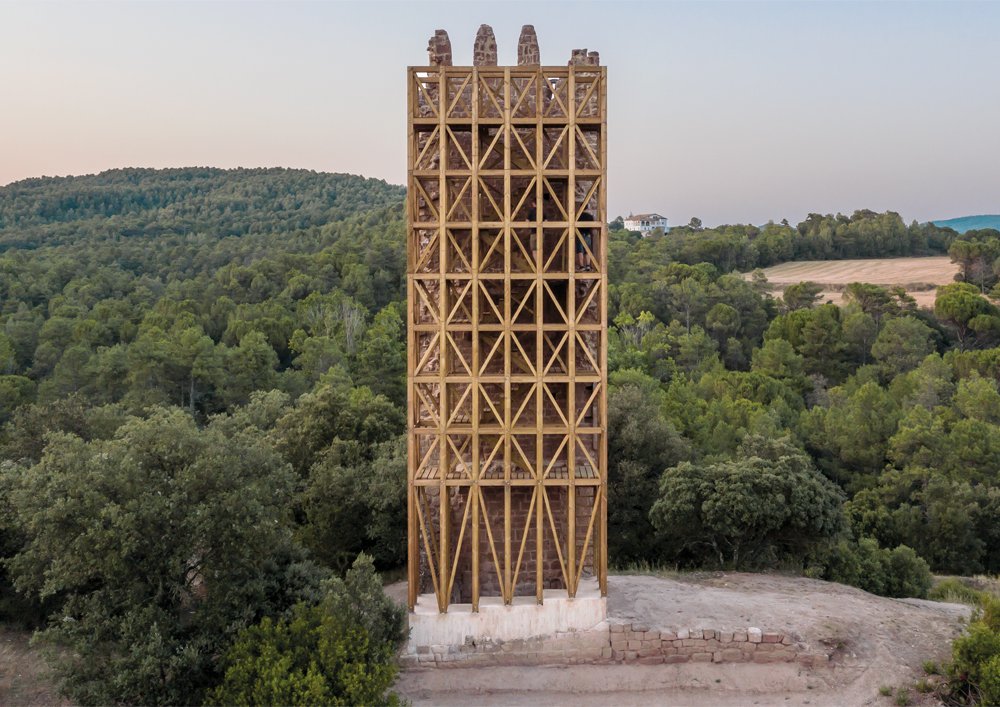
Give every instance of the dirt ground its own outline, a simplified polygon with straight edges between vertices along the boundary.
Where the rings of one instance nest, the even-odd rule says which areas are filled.
[[[635,575],[610,576],[608,606],[610,618],[647,623],[652,629],[691,628],[733,629],[751,626],[792,634],[818,650],[834,651],[830,667],[806,669],[796,664],[763,664],[593,665],[415,670],[403,672],[396,690],[415,705],[458,705],[473,702],[484,705],[725,705],[890,705],[892,700],[878,695],[880,686],[911,686],[922,674],[923,661],[944,661],[970,610],[966,606],[917,600],[900,600],[878,597],[850,587],[797,577],[738,573],[706,573],[669,578]]]
[[[800,261],[790,262],[762,269],[768,280],[775,290],[774,295],[778,297],[786,286],[804,281],[812,281],[823,285],[825,289],[820,293],[820,301],[843,305],[843,287],[852,282],[863,282],[885,286],[904,286],[920,307],[933,307],[936,286],[953,282],[957,267],[946,255],[931,257],[868,259],[825,261]]]
[[[404,671],[395,690],[415,705],[571,705],[575,707],[669,705],[736,707],[744,705],[809,705],[827,707],[846,705],[892,705],[892,699],[877,695],[879,687],[913,685],[925,660],[946,661],[951,639],[959,633],[970,609],[962,605],[880,598],[850,587],[797,577],[738,573],[701,573],[662,577],[642,575],[614,575],[609,578],[608,614],[617,620],[643,622],[655,629],[688,628],[734,629],[752,626],[792,634],[813,647],[835,653],[830,667],[811,670],[787,663],[761,664],[595,665],[439,669]],[[29,646],[29,633],[0,628],[0,705],[64,705],[37,650]],[[400,603],[405,602],[405,583],[396,583],[386,589]],[[911,689],[914,704],[936,704],[933,700],[921,702]]]
[[[48,669],[38,650],[29,645],[31,632],[0,628],[0,705],[36,706],[49,705],[63,705],[70,704],[60,697],[56,691]]]

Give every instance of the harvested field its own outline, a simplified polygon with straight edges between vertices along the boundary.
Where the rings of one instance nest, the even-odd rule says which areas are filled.
[[[947,256],[824,261],[799,261],[785,263],[762,270],[778,296],[787,285],[811,280],[824,286],[821,302],[831,301],[835,304],[843,304],[842,293],[845,286],[852,282],[863,282],[885,286],[901,286],[923,306],[933,306],[936,286],[953,282],[957,267]]]

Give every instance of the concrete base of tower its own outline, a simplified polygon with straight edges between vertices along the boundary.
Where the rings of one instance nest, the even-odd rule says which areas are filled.
[[[583,632],[602,628],[607,618],[607,599],[601,596],[597,580],[582,579],[575,598],[569,598],[564,590],[544,590],[542,604],[537,603],[535,597],[515,597],[512,605],[504,605],[501,597],[480,597],[479,612],[473,612],[470,604],[451,604],[447,613],[440,613],[435,596],[431,594],[419,595],[414,611],[409,613],[410,636],[406,652],[412,654],[447,651],[458,654],[486,646],[538,638],[545,638],[573,632]]]

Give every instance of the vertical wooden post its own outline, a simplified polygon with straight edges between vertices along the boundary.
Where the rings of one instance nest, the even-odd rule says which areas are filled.
[[[480,162],[479,127],[479,72],[473,67],[472,76],[472,123],[471,130],[472,168],[470,176],[472,192],[472,227],[471,231],[472,247],[471,276],[472,300],[471,334],[472,340],[472,375],[470,383],[472,400],[471,430],[472,458],[472,480],[468,489],[469,501],[472,505],[472,532],[470,557],[471,567],[471,603],[473,612],[478,612],[480,591],[479,566],[479,480],[482,472],[480,421],[482,405],[479,380],[482,365],[480,345],[480,230],[479,226],[480,218],[479,166]]]
[[[599,189],[600,257],[600,295],[598,304],[600,313],[600,371],[602,392],[598,398],[600,422],[600,447],[599,468],[601,496],[599,542],[595,544],[595,561],[600,548],[600,559],[595,564],[602,596],[607,596],[607,573],[608,569],[607,546],[607,476],[608,462],[607,373],[608,286],[607,171],[607,67],[600,67],[599,114],[601,118],[600,133],[601,185]]]
[[[417,335],[415,328],[415,293],[413,279],[417,246],[412,242],[415,236],[413,229],[408,229],[407,249],[407,369],[409,373],[407,377],[407,480],[407,515],[408,543],[407,562],[408,606],[411,611],[415,608],[419,587],[419,547],[416,512],[415,465],[413,461],[417,457],[415,399],[413,374],[416,362]],[[416,89],[416,73],[411,67],[407,74],[407,102],[409,114],[407,148],[407,182],[412,186],[416,144],[416,137],[412,118],[417,112],[415,95]],[[412,195],[408,193],[406,201],[407,221],[412,224],[415,220]]]
[[[535,272],[534,307],[535,344],[536,348],[535,365],[536,446],[535,465],[535,516],[536,564],[535,568],[536,602],[541,605],[544,600],[544,511],[546,490],[544,484],[545,465],[544,460],[544,410],[545,396],[543,371],[546,363],[544,345],[544,281],[542,276],[543,214],[543,175],[542,166],[544,159],[543,113],[544,109],[543,75],[539,71],[533,78],[535,97],[535,142],[534,147],[535,165],[533,189],[535,221],[531,226],[535,247],[531,252]],[[526,519],[526,523],[530,523],[532,519]]]
[[[568,210],[567,235],[573,239],[566,244],[568,261],[566,267],[569,274],[565,306],[567,317],[568,377],[566,410],[568,426],[567,433],[568,440],[567,459],[568,478],[567,489],[566,549],[567,563],[566,583],[569,597],[576,597],[576,564],[577,560],[576,531],[577,522],[575,464],[577,444],[575,423],[576,417],[576,341],[574,313],[575,291],[576,185],[576,92],[575,67],[570,66],[568,76],[567,110],[568,134],[568,184],[567,188]]]
[[[448,480],[450,465],[447,430],[450,410],[447,382],[451,356],[447,320],[449,311],[448,280],[446,273],[450,270],[447,243],[448,186],[446,174],[448,151],[447,119],[448,93],[447,71],[443,68],[438,73],[439,85],[439,198],[439,256],[440,260],[438,301],[440,322],[439,397],[439,519],[438,570],[439,584],[438,597],[439,611],[446,613],[450,599],[447,595],[449,532],[450,510]]]

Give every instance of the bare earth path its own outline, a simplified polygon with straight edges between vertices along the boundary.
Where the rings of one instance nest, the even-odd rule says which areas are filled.
[[[634,575],[609,577],[609,616],[626,621],[632,619],[654,628],[709,627],[723,630],[751,626],[790,633],[816,648],[835,649],[830,668],[807,669],[792,663],[752,664],[590,665],[419,670],[404,672],[396,689],[416,705],[486,704],[491,705],[791,705],[871,705],[887,702],[876,694],[879,686],[911,683],[920,676],[923,661],[947,659],[952,638],[959,633],[969,607],[916,600],[897,600],[874,596],[850,587],[797,577],[735,573],[705,573],[672,579]]]

